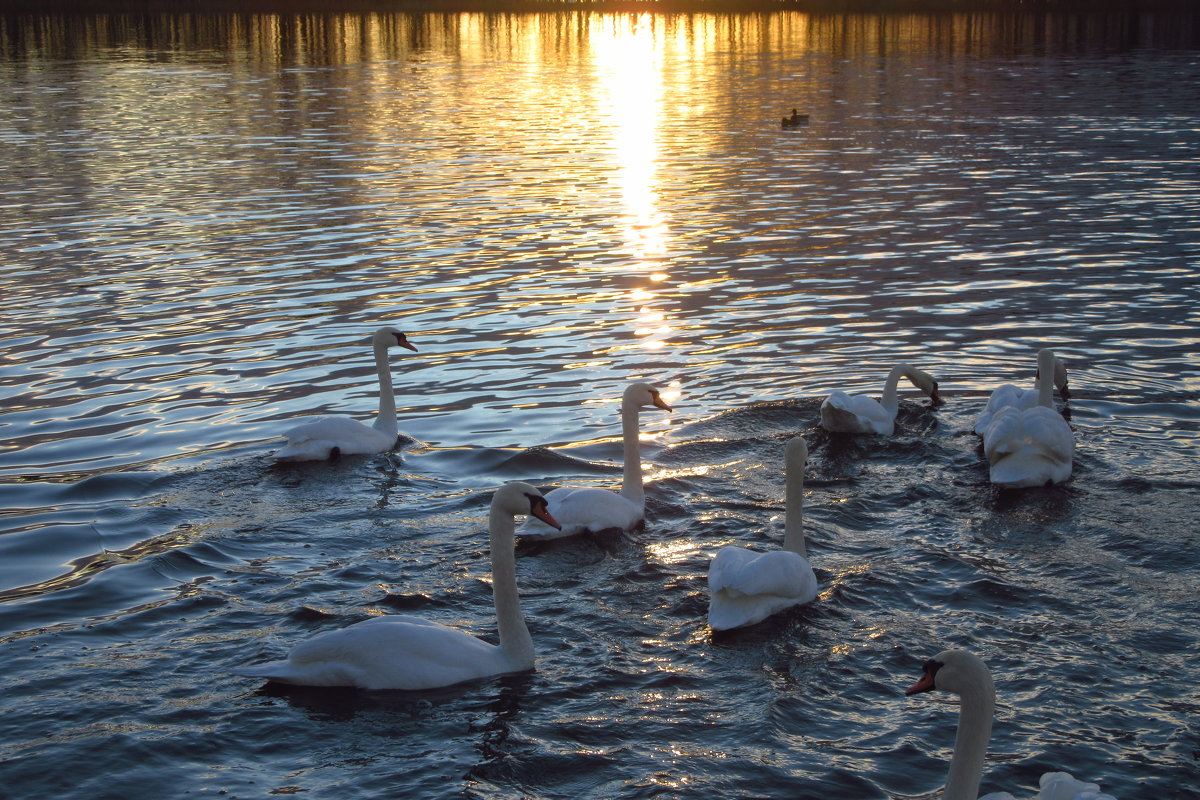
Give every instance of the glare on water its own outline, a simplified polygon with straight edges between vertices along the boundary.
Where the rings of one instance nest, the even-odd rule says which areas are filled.
[[[879,15],[570,13],[8,16],[0,24],[0,298],[0,399],[0,693],[0,785],[57,797],[309,794],[349,797],[931,797],[942,785],[953,740],[954,708],[902,698],[922,662],[949,645],[973,650],[992,667],[1000,702],[982,788],[1033,796],[1040,773],[1062,767],[1120,797],[1194,797],[1196,783],[1197,401],[1197,43],[1191,15]],[[378,614],[413,614],[494,637],[485,515],[492,491],[504,481],[620,487],[620,393],[634,379],[654,383],[674,412],[646,409],[639,422],[648,489],[645,530],[518,547],[517,572],[538,670],[426,696],[285,690],[229,675],[236,666],[279,658],[298,640]],[[798,433],[809,441],[804,523],[819,599],[744,632],[714,637],[706,626],[708,561],[722,545],[776,550],[782,538],[782,443]],[[1031,385],[1040,346],[1053,346],[1069,367],[1075,471],[1063,486],[1010,493],[992,488],[973,424],[996,385]],[[394,453],[277,467],[266,456],[299,418],[332,412],[370,421],[379,396],[368,337],[382,323],[404,329],[419,351],[391,354],[402,440]],[[890,367],[904,360],[932,373],[947,403],[936,409],[905,384],[894,437],[834,436],[818,427],[820,399],[836,388],[878,396]],[[808,126],[780,128],[792,107],[811,116]]]

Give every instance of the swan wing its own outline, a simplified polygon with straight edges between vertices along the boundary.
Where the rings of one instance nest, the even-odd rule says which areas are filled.
[[[516,531],[517,535],[529,537],[557,538],[589,531],[596,532],[609,529],[632,530],[644,519],[644,510],[641,506],[614,492],[605,489],[560,487],[545,494],[548,511],[561,526],[561,530],[557,530],[531,516]]]
[[[1117,800],[1112,796],[1101,792],[1099,785],[1078,780],[1067,772],[1047,772],[1042,775],[1039,782],[1040,790],[1033,800]],[[1016,800],[1009,792],[996,792],[982,796],[978,800]]]
[[[858,433],[875,433],[889,435],[894,431],[894,417],[888,413],[879,402],[865,395],[852,395],[839,390],[831,393],[821,404],[820,411],[822,426],[833,432]]]
[[[1021,410],[1031,408],[1037,405],[1038,396],[1036,390],[1024,390],[1012,384],[1004,384],[994,390],[983,413],[977,420],[974,430],[976,434],[982,436],[996,414],[1002,409],[1012,407]]]
[[[1023,411],[1010,407],[1000,410],[984,433],[984,450],[990,464],[991,483],[1014,487],[1039,486],[1066,481],[1072,471],[1074,440],[1070,426],[1062,416],[1052,409],[1037,406]]]
[[[1036,800],[1116,800],[1110,795],[1101,793],[1099,785],[1078,780],[1068,773],[1064,772],[1048,772],[1041,776],[1039,782],[1040,789]]]
[[[345,416],[327,416],[317,418],[288,430],[284,435],[288,444],[273,453],[274,459],[282,461],[320,460],[328,459],[335,447],[342,455],[367,454],[386,451],[395,445],[395,439],[366,424]]]
[[[285,660],[242,668],[238,674],[265,678],[285,683],[316,686],[352,686],[364,689],[420,690],[445,686],[511,671],[499,648],[459,630],[424,619],[405,615],[390,615],[369,619],[339,630],[322,633],[294,646]]]
[[[708,580],[710,591],[709,624],[713,630],[725,630],[754,624],[786,608],[811,602],[817,596],[817,582],[809,561],[798,554],[786,551],[758,553],[737,547],[725,547],[718,552],[710,564]]]

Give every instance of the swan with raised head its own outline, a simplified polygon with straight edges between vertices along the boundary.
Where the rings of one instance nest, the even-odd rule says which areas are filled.
[[[989,463],[989,477],[992,484],[1011,488],[1042,486],[1066,481],[1072,473],[1074,441],[1073,432],[1064,417],[1054,409],[1052,380],[1039,380],[1037,405],[1024,409],[1013,406],[1004,407],[995,412],[982,434],[984,451]],[[1054,374],[1058,361],[1053,351],[1047,348],[1039,351],[1039,375],[1049,376]]]
[[[399,435],[393,386],[388,361],[388,349],[394,346],[404,347],[415,352],[417,348],[408,341],[404,333],[391,327],[382,327],[375,332],[372,338],[374,356],[380,391],[378,415],[372,424],[368,425],[347,416],[322,416],[296,426],[283,433],[288,443],[271,454],[278,461],[300,461],[325,460],[343,455],[367,454],[384,452],[394,447]]]
[[[938,392],[938,384],[930,374],[906,364],[899,364],[892,368],[886,381],[880,401],[864,395],[851,395],[839,390],[832,392],[820,405],[821,425],[830,432],[842,433],[891,435],[894,431],[894,426],[899,407],[897,384],[900,377],[905,377],[917,388],[930,397],[932,404],[937,405],[942,402]]]
[[[630,531],[644,519],[645,498],[640,451],[639,420],[641,407],[655,407],[669,412],[673,410],[662,398],[658,389],[646,383],[638,382],[630,385],[624,392],[620,410],[623,440],[623,478],[620,492],[590,487],[558,487],[545,494],[549,508],[561,527],[558,531],[531,518],[516,532],[521,536],[547,539],[568,536],[588,531],[595,532],[612,529]]]
[[[533,643],[521,611],[515,572],[514,533],[516,514],[530,514],[553,526],[557,524],[547,510],[546,499],[528,483],[516,482],[506,484],[496,491],[490,504],[489,523],[492,581],[499,645],[493,645],[457,629],[408,614],[373,617],[343,629],[322,633],[293,647],[285,660],[241,668],[237,674],[297,685],[354,687],[371,690],[427,690],[498,675],[532,670],[535,662]]]
[[[1023,411],[1039,404],[1039,391],[1042,373],[1040,367],[1035,377],[1034,389],[1022,389],[1012,384],[1003,384],[994,390],[983,413],[976,422],[974,429],[975,433],[982,436],[995,415],[1003,408],[1013,407]],[[1053,382],[1064,402],[1069,401],[1070,397],[1066,367],[1062,360],[1056,357],[1054,361]]]
[[[817,580],[806,555],[803,524],[804,476],[808,453],[805,440],[798,436],[789,440],[785,449],[786,488],[783,550],[760,553],[736,546],[727,546],[718,551],[710,563],[708,578],[710,593],[708,624],[714,632],[753,625],[787,608],[812,602],[817,596]]]
[[[960,695],[960,711],[955,743],[942,800],[976,800],[982,776],[985,757],[990,738],[995,702],[994,684],[989,669],[977,656],[962,650],[946,650],[924,663],[922,677],[905,691],[906,696],[937,689]],[[1039,793],[1033,800],[1116,800],[1112,796],[1100,793],[1097,785],[1076,780],[1068,773],[1052,772],[1041,775]],[[988,793],[977,800],[1013,800],[1013,796],[1006,792]]]

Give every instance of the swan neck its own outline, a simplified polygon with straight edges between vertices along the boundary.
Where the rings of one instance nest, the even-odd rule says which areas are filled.
[[[894,416],[898,410],[898,383],[901,376],[905,375],[909,368],[905,365],[897,365],[891,370],[885,383],[880,403],[884,409]]]
[[[623,402],[621,410],[623,445],[623,479],[620,495],[640,506],[644,506],[644,490],[640,451],[639,418],[639,408],[631,403]]]
[[[1038,365],[1038,376],[1036,382],[1036,386],[1038,394],[1037,401],[1038,405],[1049,408],[1054,409],[1053,398],[1054,380],[1056,373],[1057,360],[1054,353],[1046,348],[1039,352]]]
[[[790,459],[786,466],[785,523],[783,549],[800,555],[807,558],[803,525],[804,465]]]
[[[995,703],[994,690],[990,675],[981,675],[962,692],[959,720],[954,749],[942,800],[976,800],[982,776],[985,758],[990,736]]]
[[[513,516],[494,508],[490,513],[489,525],[492,574],[492,584],[500,648],[515,666],[524,669],[532,667],[534,662],[533,642],[521,610],[516,575],[514,545],[515,522]]]
[[[373,426],[378,430],[393,437],[398,435],[398,424],[396,416],[396,407],[393,386],[388,358],[388,347],[386,343],[376,343],[373,347],[380,392],[379,399],[379,413]]]

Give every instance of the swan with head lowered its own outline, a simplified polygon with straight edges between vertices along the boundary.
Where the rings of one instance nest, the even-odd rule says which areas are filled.
[[[894,431],[895,419],[899,410],[898,390],[897,386],[900,377],[905,377],[917,388],[929,396],[934,406],[942,402],[938,392],[938,384],[930,374],[906,364],[898,364],[891,370],[885,384],[882,396],[879,401],[864,395],[852,395],[840,390],[833,391],[820,405],[821,426],[830,432],[841,433],[891,435]]]
[[[620,410],[623,441],[623,482],[619,493],[599,488],[559,487],[545,494],[549,508],[562,529],[557,531],[530,518],[516,533],[524,537],[555,538],[577,534],[587,531],[596,532],[612,529],[630,531],[644,519],[645,498],[640,451],[639,420],[641,407],[655,407],[669,412],[673,409],[662,399],[659,390],[649,384],[638,382],[630,385],[624,392]]]
[[[515,482],[506,484],[496,491],[490,504],[489,523],[492,581],[499,645],[493,645],[457,629],[407,614],[373,617],[343,629],[322,633],[293,647],[286,659],[242,668],[237,674],[297,685],[354,687],[371,690],[427,690],[498,675],[532,670],[535,662],[533,643],[521,611],[515,572],[514,533],[516,514],[530,514],[556,526],[539,491],[527,483]]]
[[[316,418],[292,428],[284,433],[288,443],[271,454],[278,462],[324,460],[344,455],[367,454],[384,452],[394,447],[399,435],[393,386],[388,361],[388,349],[397,345],[416,352],[416,347],[409,342],[404,333],[391,327],[377,329],[372,338],[374,356],[379,385],[379,412],[373,423],[368,425],[347,416],[325,416]]]
[[[804,475],[808,453],[805,440],[798,436],[788,441],[785,452],[786,488],[783,550],[760,553],[736,546],[727,546],[718,551],[710,564],[708,578],[710,593],[708,624],[713,631],[723,631],[755,624],[786,608],[811,602],[817,595],[817,580],[806,555],[803,525]]]
[[[1050,485],[1066,481],[1072,473],[1074,441],[1073,433],[1065,418],[1054,409],[1051,379],[1041,379],[1038,383],[1037,405],[1030,408],[1020,408],[1014,405],[1003,407],[995,412],[982,434],[984,451],[989,463],[989,477],[992,484],[1013,488]],[[1053,375],[1059,362],[1052,350],[1043,348],[1039,353],[1039,376]]]
[[[922,677],[905,691],[906,696],[937,689],[960,695],[960,713],[953,754],[941,800],[976,800],[982,777],[985,757],[990,738],[995,702],[995,692],[991,674],[984,662],[973,654],[960,650],[946,650],[924,664]],[[1112,796],[1100,793],[1097,785],[1076,780],[1066,772],[1051,772],[1041,775],[1039,793],[1033,800],[1116,800]],[[977,800],[1014,800],[1013,796],[1005,791],[986,794]]]
[[[1043,373],[1040,366],[1035,378],[1034,389],[1022,389],[1012,384],[1003,384],[994,390],[983,413],[976,422],[974,429],[975,433],[982,436],[994,417],[1001,409],[1011,407],[1023,410],[1039,405],[1039,393]],[[1069,401],[1070,397],[1066,367],[1062,360],[1054,357],[1053,382],[1064,402]]]

